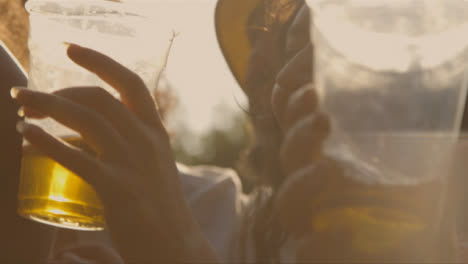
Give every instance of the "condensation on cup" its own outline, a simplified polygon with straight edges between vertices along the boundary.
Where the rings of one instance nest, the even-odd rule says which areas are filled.
[[[314,81],[319,100],[320,110],[326,113],[331,121],[331,132],[323,146],[324,155],[338,162],[342,172],[342,179],[331,182],[323,194],[324,200],[336,205],[332,207],[325,206],[314,216],[313,223],[315,232],[331,233],[342,232],[348,235],[352,251],[363,260],[399,262],[418,261],[446,262],[453,260],[454,254],[447,246],[440,246],[439,242],[455,228],[446,218],[452,193],[449,184],[453,173],[454,151],[457,144],[467,93],[468,39],[468,2],[461,0],[333,0],[307,0],[311,13],[311,35],[314,45]],[[340,185],[335,182],[347,182]]]
[[[28,89],[49,92],[73,86],[100,86],[118,98],[117,92],[93,74],[73,63],[66,55],[66,43],[72,43],[96,50],[109,56],[139,75],[153,94],[160,73],[163,68],[174,29],[166,22],[158,18],[158,1],[132,4],[98,0],[30,0],[25,4],[30,17],[29,47],[30,59]],[[42,153],[36,150],[26,142],[23,147],[23,155],[19,190],[18,213],[27,218],[58,227],[82,230],[102,230],[106,226],[101,201],[91,186],[76,175]],[[80,135],[50,119],[28,121],[39,125],[47,131],[82,150],[93,153],[92,149],[81,140]]]

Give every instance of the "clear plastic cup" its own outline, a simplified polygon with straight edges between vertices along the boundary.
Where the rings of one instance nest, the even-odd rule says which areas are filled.
[[[30,52],[30,64],[28,88],[45,92],[50,92],[72,86],[100,86],[118,98],[117,92],[93,74],[73,63],[66,55],[66,43],[73,43],[96,50],[109,56],[138,74],[153,94],[160,73],[163,68],[173,32],[170,26],[157,18],[157,3],[141,3],[135,4],[114,2],[103,0],[29,0],[26,5],[30,18],[29,46]],[[106,226],[101,202],[91,186],[56,162],[33,148],[26,142],[24,146],[19,191],[19,202],[18,213],[23,216],[44,223],[61,227],[82,230],[101,230]],[[49,132],[72,144],[92,153],[91,149],[83,142],[78,134],[50,119],[28,121],[38,124]]]
[[[405,249],[414,249],[412,253],[405,253],[399,260],[409,261],[419,253],[417,246],[433,240],[448,226],[442,226],[447,215],[445,203],[450,193],[447,183],[450,179],[453,154],[461,124],[467,90],[468,42],[468,0],[307,0],[311,13],[311,32],[314,45],[314,78],[321,109],[331,119],[331,132],[323,146],[324,154],[338,162],[349,185],[340,191],[330,195],[330,199],[347,200],[343,205],[325,210],[315,217],[316,227],[325,232],[338,228],[339,224],[353,234],[353,248],[368,255],[377,255],[394,251],[394,258]],[[420,255],[417,261],[437,261],[444,254],[439,247]],[[332,217],[341,221],[331,221]],[[333,186],[328,191],[333,192]]]

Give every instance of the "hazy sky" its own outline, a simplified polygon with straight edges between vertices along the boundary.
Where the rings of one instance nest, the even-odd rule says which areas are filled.
[[[161,16],[164,16],[164,20],[173,25],[176,31],[180,32],[173,45],[165,75],[173,85],[180,100],[181,112],[179,117],[184,119],[193,130],[201,131],[210,124],[215,115],[215,107],[221,104],[238,111],[239,107],[236,103],[236,99],[245,105],[243,95],[229,70],[219,49],[215,34],[214,23],[214,12],[216,0],[172,0],[160,5]]]

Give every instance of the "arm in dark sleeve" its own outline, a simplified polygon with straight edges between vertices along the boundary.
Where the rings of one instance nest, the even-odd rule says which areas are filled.
[[[0,147],[0,209],[0,263],[43,263],[48,254],[53,237],[53,229],[45,225],[39,224],[19,217],[16,212],[17,204],[17,193],[19,181],[22,142],[20,135],[16,133],[15,126],[18,120],[17,113],[18,106],[11,98],[9,93],[11,86],[25,86],[27,83],[27,77],[21,67],[0,40]]]

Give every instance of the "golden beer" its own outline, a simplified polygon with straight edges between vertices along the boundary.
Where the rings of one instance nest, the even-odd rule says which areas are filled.
[[[29,145],[25,145],[23,149],[22,165],[20,179],[18,207],[18,212],[20,215],[33,220],[60,227],[79,230],[101,230],[105,227],[105,223],[102,204],[92,187],[78,176],[35,149]],[[89,147],[79,138],[74,137],[64,138],[65,141],[86,151],[92,153]]]
[[[321,242],[318,251],[306,252],[312,260],[338,262],[342,263],[351,262],[393,263],[406,262],[416,262],[420,263],[431,262],[441,263],[455,261],[455,248],[450,244],[454,229],[454,222],[451,222],[446,203],[447,195],[447,186],[446,179],[438,178],[416,184],[396,185],[373,183],[364,183],[337,173],[329,173],[327,177],[327,184],[312,202],[312,229]]]

